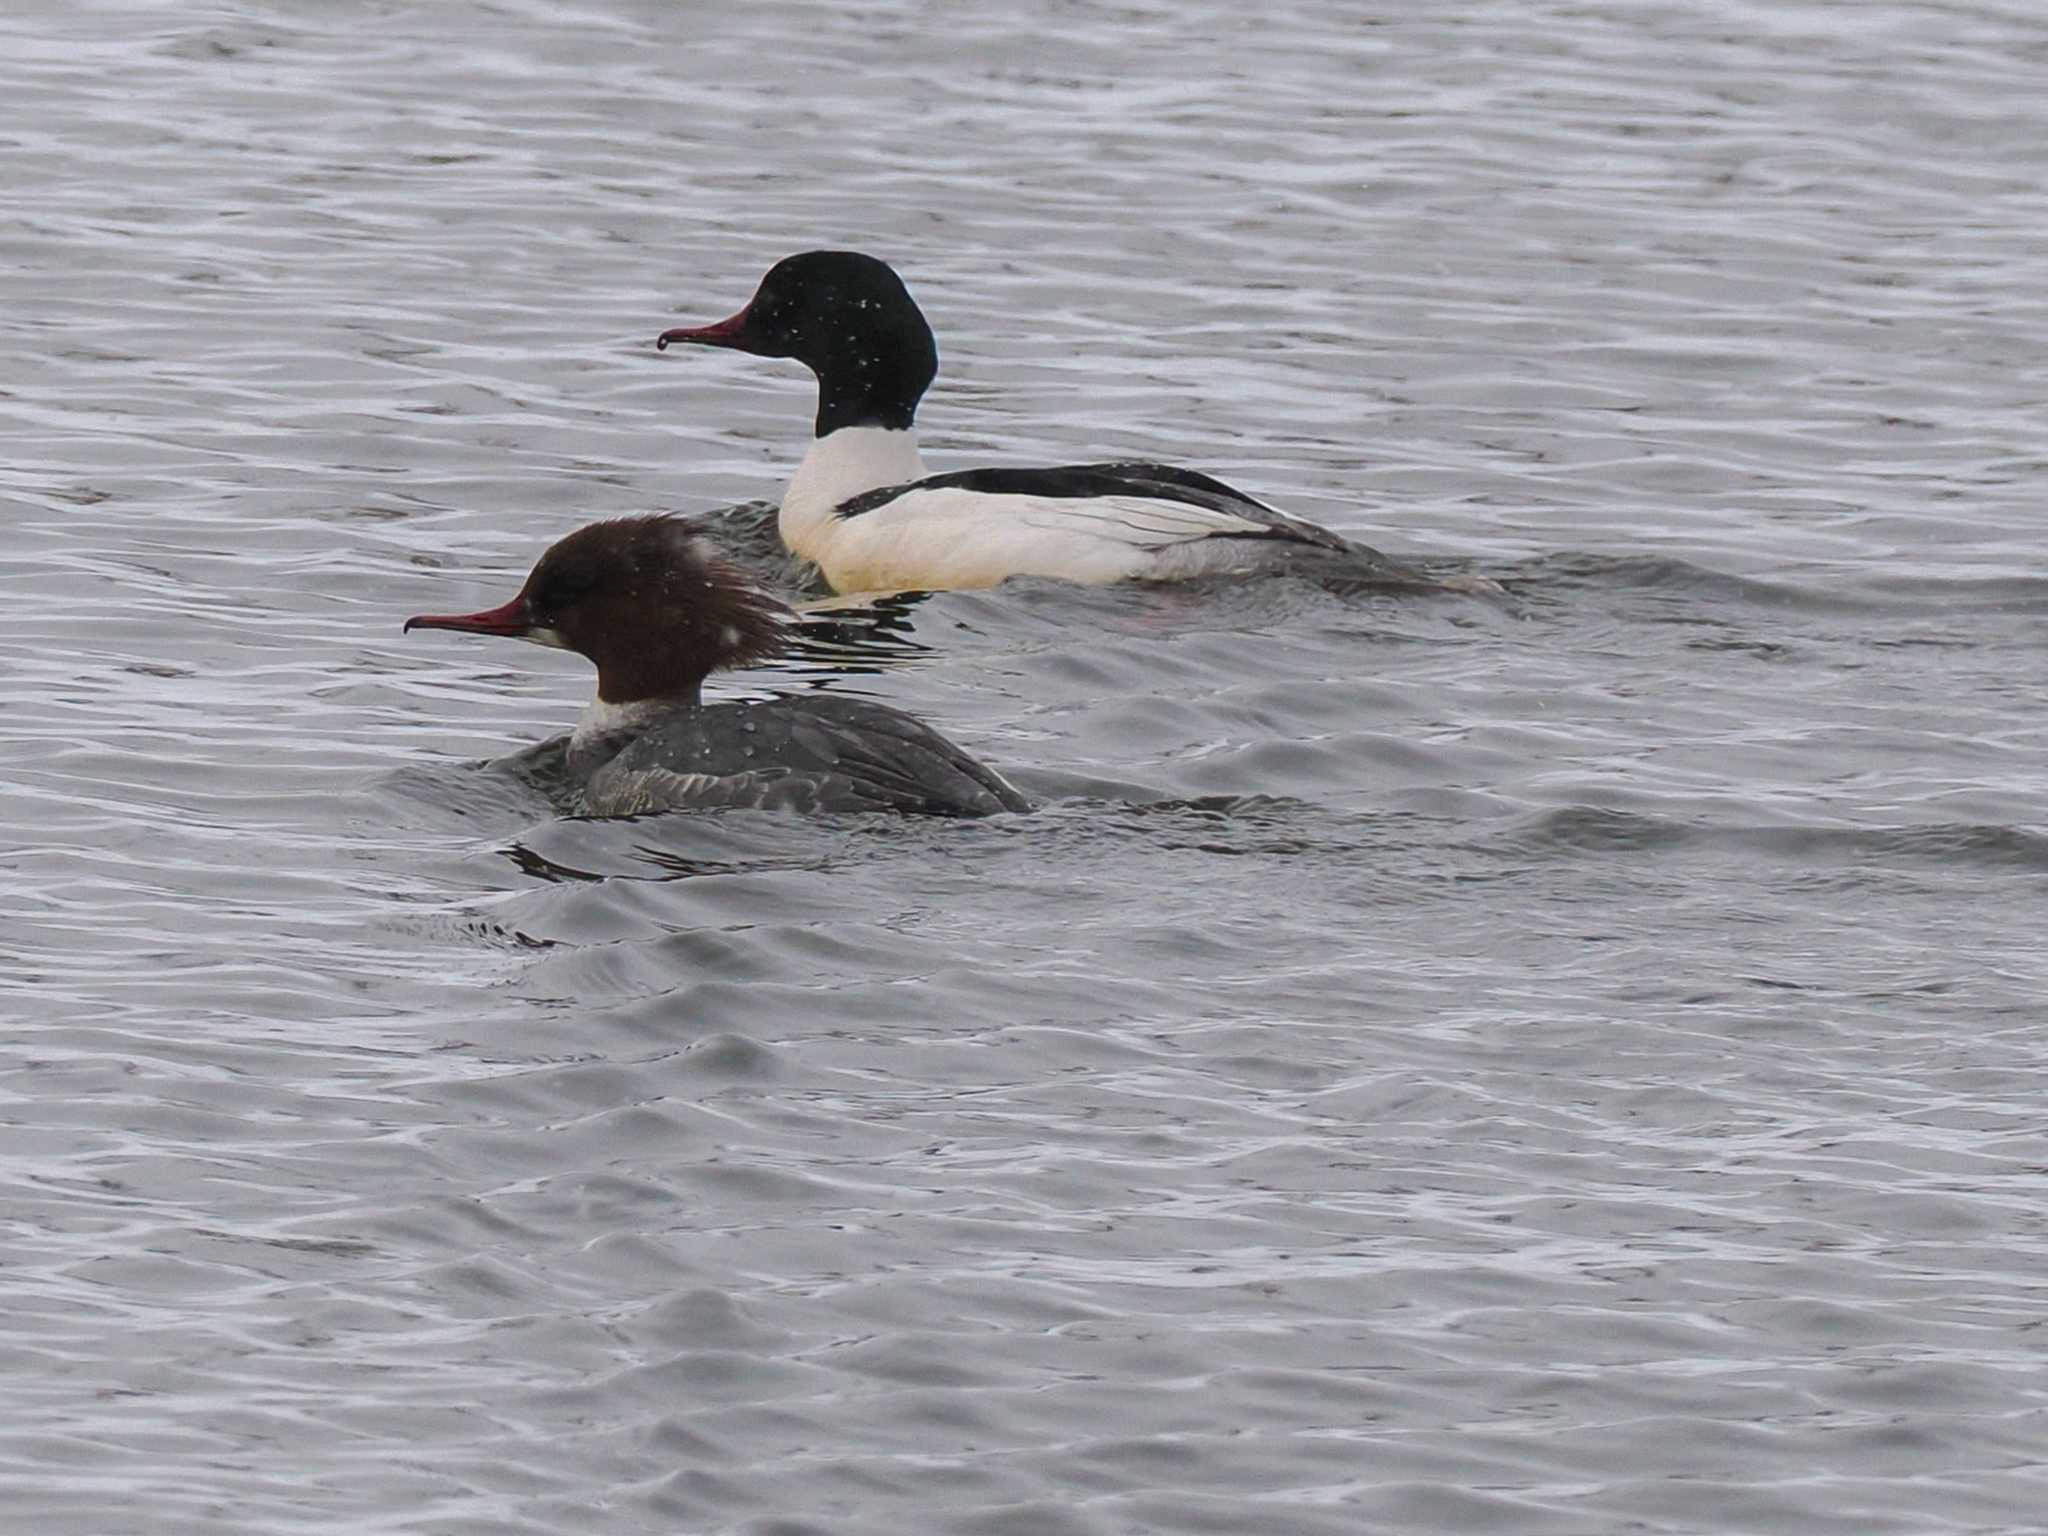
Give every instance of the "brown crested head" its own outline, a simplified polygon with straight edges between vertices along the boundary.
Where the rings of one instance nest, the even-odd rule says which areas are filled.
[[[609,520],[585,526],[552,545],[536,564],[519,594],[499,608],[466,615],[420,615],[403,626],[504,635],[577,651],[598,667],[598,697],[611,704],[670,699],[694,701],[704,678],[713,671],[742,667],[780,652],[788,609],[714,552],[695,522],[674,516],[652,515]]]

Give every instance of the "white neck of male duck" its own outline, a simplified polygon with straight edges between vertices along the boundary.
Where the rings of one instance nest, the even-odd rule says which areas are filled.
[[[786,546],[800,557],[822,563],[840,521],[834,510],[851,498],[873,490],[922,479],[929,473],[920,454],[914,427],[842,426],[815,438],[784,493],[778,521],[779,534]]]
[[[778,528],[786,546],[798,555],[827,565],[821,554],[834,540],[837,508],[854,496],[926,477],[912,427],[918,404],[936,375],[938,354],[931,328],[898,275],[885,263],[855,251],[812,251],[786,258],[769,271],[744,309],[715,325],[673,328],[656,339],[661,349],[682,342],[800,361],[815,375],[818,387],[814,440],[783,498]]]

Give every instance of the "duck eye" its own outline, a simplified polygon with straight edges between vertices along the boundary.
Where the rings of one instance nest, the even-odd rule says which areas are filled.
[[[584,568],[570,567],[553,573],[534,597],[533,604],[537,612],[544,612],[552,617],[565,607],[573,606],[589,593],[596,584],[593,573]]]

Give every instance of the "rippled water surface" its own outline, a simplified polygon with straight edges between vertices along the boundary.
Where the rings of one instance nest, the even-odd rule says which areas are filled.
[[[2048,485],[2048,19],[2022,3],[1206,4],[225,3],[7,7],[0,210],[0,892],[0,1487],[9,1529],[42,1533],[743,1533],[747,1536],[2034,1531],[2048,1502],[2048,1133],[2043,485]],[[863,693],[913,709],[1011,773],[1045,808],[977,824],[740,814],[565,822],[516,777],[477,765],[565,727],[588,688],[575,657],[398,630],[405,614],[500,602],[544,543],[591,517],[771,499],[805,442],[810,382],[786,363],[651,349],[659,328],[730,313],[776,256],[828,243],[887,254],[926,302],[945,356],[923,423],[936,467],[1149,455],[1194,463],[1397,554],[1502,581],[1507,601],[1351,599],[1304,586],[1085,591],[1029,582],[819,624],[768,684]]]

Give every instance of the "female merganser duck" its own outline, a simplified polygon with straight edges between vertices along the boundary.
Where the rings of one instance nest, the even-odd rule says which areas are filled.
[[[1316,525],[1291,517],[1209,476],[1186,469],[1136,462],[929,474],[912,429],[916,407],[937,371],[933,332],[897,274],[884,261],[856,252],[818,251],[788,257],[771,269],[746,307],[721,323],[665,331],[655,344],[694,343],[801,361],[818,377],[816,438],[784,494],[779,519],[780,536],[793,553],[816,563],[839,592],[985,587],[1017,574],[1055,577],[1091,584],[1292,570],[1383,588],[1441,590],[1448,586]]]
[[[1030,803],[995,773],[913,717],[881,704],[821,694],[706,705],[700,687],[712,671],[744,666],[782,651],[788,610],[714,555],[693,523],[665,515],[595,522],[548,548],[515,598],[500,607],[470,615],[416,615],[403,626],[508,636],[579,652],[598,667],[597,694],[570,738],[566,768],[580,790],[576,811],[598,817],[680,808],[746,807],[821,812],[893,810],[959,816],[1027,810]]]

